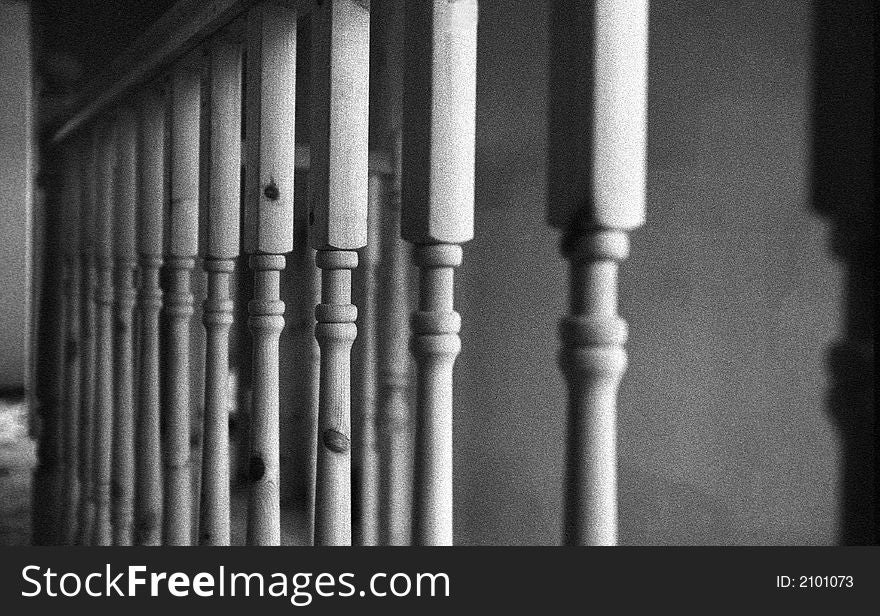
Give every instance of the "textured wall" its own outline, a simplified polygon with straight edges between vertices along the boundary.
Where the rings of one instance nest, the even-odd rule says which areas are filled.
[[[631,325],[630,368],[621,388],[619,433],[621,541],[638,544],[830,543],[836,538],[838,443],[826,410],[825,352],[838,332],[840,270],[829,254],[825,224],[813,214],[809,200],[811,3],[689,0],[654,2],[651,9],[648,224],[633,235],[632,256],[622,269],[621,312]],[[557,251],[557,235],[544,224],[548,3],[509,0],[481,3],[478,93],[477,238],[467,246],[460,280],[464,349],[457,366],[456,465],[456,540],[460,543],[556,543],[560,538],[565,389],[556,365],[557,321],[565,308],[567,273]]]

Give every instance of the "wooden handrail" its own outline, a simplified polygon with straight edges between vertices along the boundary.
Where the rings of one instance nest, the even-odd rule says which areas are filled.
[[[105,72],[83,90],[74,106],[76,110],[52,137],[52,143],[60,143],[105,111],[109,109],[134,88],[149,82],[159,76],[177,60],[183,57],[220,30],[231,25],[235,31],[239,25],[236,21],[261,0],[179,0],[124,52],[113,61]],[[272,0],[277,4],[295,7],[300,17],[307,15],[316,0]],[[243,32],[243,19],[240,24]]]

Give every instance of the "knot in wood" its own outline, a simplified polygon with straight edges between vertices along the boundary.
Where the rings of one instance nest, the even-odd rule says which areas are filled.
[[[264,187],[263,193],[266,198],[271,201],[277,201],[280,197],[280,192],[278,187],[273,180]]]
[[[342,433],[333,429],[327,429],[323,431],[322,439],[326,447],[331,451],[335,453],[344,453],[350,449],[350,439]]]

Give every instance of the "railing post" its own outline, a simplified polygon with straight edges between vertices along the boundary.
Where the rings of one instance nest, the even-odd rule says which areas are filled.
[[[648,0],[598,0],[588,3],[571,0],[556,0],[553,19],[549,138],[550,142],[548,215],[550,223],[563,231],[562,252],[571,263],[571,313],[562,320],[560,364],[569,386],[568,438],[564,542],[568,544],[615,545],[617,540],[616,450],[616,393],[626,365],[626,323],[617,315],[617,269],[630,250],[627,232],[641,225],[644,221],[646,128]]]
[[[136,159],[137,141],[137,116],[132,110],[124,109],[118,113],[117,157],[115,178],[114,249],[116,260],[116,294],[114,378],[115,407],[113,439],[113,475],[112,482],[114,545],[131,545],[133,541],[134,488],[135,484],[134,449],[134,426],[133,313],[136,296],[134,285],[135,255],[135,225],[137,190]]]
[[[309,219],[311,246],[317,250],[315,263],[322,271],[321,303],[316,307],[316,335],[321,351],[319,398],[319,420],[316,483],[315,545],[351,545],[351,479],[350,352],[356,333],[357,308],[351,303],[351,272],[358,264],[357,249],[364,247],[367,241],[369,8],[365,3],[349,0],[331,0],[313,7],[311,18],[312,30]]]
[[[162,297],[160,285],[160,270],[163,260],[163,230],[165,191],[165,96],[154,87],[148,86],[143,93],[143,102],[140,110],[138,152],[139,194],[137,213],[137,247],[139,258],[139,280],[138,306],[140,321],[138,404],[136,418],[136,439],[135,542],[139,545],[158,546],[162,541],[162,497],[163,493],[161,448],[159,326]]]
[[[253,339],[252,384],[253,388],[248,478],[250,482],[247,534],[248,545],[280,545],[279,426],[279,338],[284,326],[284,302],[280,300],[280,273],[286,266],[285,256],[293,247],[295,125],[296,27],[296,9],[264,2],[248,14],[246,108],[247,161],[245,189],[245,245],[254,274],[254,295],[249,304],[249,324]]]
[[[94,485],[94,443],[96,431],[95,410],[96,360],[96,307],[97,273],[95,242],[95,231],[97,208],[97,166],[99,135],[98,127],[93,127],[84,142],[83,151],[83,190],[81,208],[80,241],[80,265],[83,282],[81,300],[83,306],[80,343],[81,352],[79,462],[80,493],[79,498],[79,527],[76,541],[77,545],[89,545],[93,539],[95,514]]]
[[[205,268],[207,272],[207,296],[204,302],[203,321],[206,331],[205,401],[199,531],[199,545],[230,545],[230,522],[229,395],[229,334],[233,316],[233,305],[229,295],[230,278],[240,246],[241,85],[242,53],[240,44],[219,39],[211,47],[208,86],[210,101],[208,149],[206,156],[209,166],[209,192],[202,219],[205,242]]]
[[[68,147],[65,158],[65,197],[63,222],[64,242],[64,276],[65,329],[62,333],[64,344],[64,375],[60,397],[63,402],[62,434],[64,442],[64,483],[63,488],[64,500],[61,543],[69,545],[75,542],[78,529],[80,486],[79,475],[80,453],[80,359],[79,355],[80,333],[80,294],[79,231],[82,194],[82,168],[81,157],[85,154],[81,139],[75,139]]]
[[[417,366],[417,404],[415,454],[415,489],[413,519],[413,541],[421,545],[452,545],[453,535],[452,453],[453,404],[453,365],[460,348],[460,316],[453,308],[453,269],[462,263],[462,243],[473,238],[477,1],[423,0],[406,4],[406,27],[402,177],[402,236],[415,245],[414,260],[420,271],[419,308],[412,316],[412,350]]]
[[[97,200],[95,224],[95,236],[98,270],[96,329],[96,358],[94,472],[95,516],[93,545],[108,546],[113,542],[111,507],[112,456],[114,400],[113,357],[113,308],[114,302],[113,263],[114,169],[116,157],[117,126],[112,118],[106,118],[101,125],[97,169]]]
[[[380,459],[380,511],[379,536],[381,545],[406,545],[410,542],[411,520],[411,422],[408,399],[409,380],[408,325],[409,299],[409,285],[407,271],[407,248],[401,237],[400,143],[398,138],[394,159],[394,175],[386,180],[380,211],[380,245],[378,315],[378,388],[379,404],[377,424]]]
[[[194,299],[191,290],[191,276],[198,250],[199,167],[201,86],[199,68],[182,64],[171,75],[170,134],[170,192],[166,217],[168,224],[165,236],[165,260],[168,277],[164,298],[164,311],[167,318],[168,334],[167,370],[165,379],[167,412],[164,450],[165,462],[164,539],[166,545],[190,545],[192,520],[190,444],[190,323],[194,310]]]

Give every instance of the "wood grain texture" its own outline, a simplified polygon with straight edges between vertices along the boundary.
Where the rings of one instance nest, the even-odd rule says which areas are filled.
[[[245,189],[245,211],[244,246],[247,253],[283,254],[293,249],[295,120],[296,36],[297,13],[296,9],[271,3],[266,3],[253,8],[248,15],[247,34],[247,81],[246,85],[247,109],[247,163]]]
[[[367,240],[368,160],[369,64],[369,4],[355,0],[328,0],[317,5],[311,13],[312,40],[310,108],[311,120],[310,147],[309,199],[310,242],[313,248],[320,250],[351,250],[363,247]]]
[[[285,303],[279,299],[280,273],[285,268],[285,257],[280,255],[251,255],[250,265],[254,273],[254,296],[249,305],[249,326],[252,333],[253,354],[252,361],[252,412],[250,432],[251,442],[248,475],[250,487],[248,506],[247,531],[247,545],[280,545],[279,428],[279,338],[284,326]]]
[[[133,521],[135,476],[134,457],[134,382],[133,315],[136,293],[134,286],[137,183],[136,163],[137,137],[137,115],[131,109],[123,109],[117,115],[117,150],[114,180],[114,213],[115,293],[114,338],[114,407],[112,453],[113,464],[112,487],[112,520],[115,545],[131,545],[134,537]]]
[[[476,66],[477,0],[417,0],[406,3],[405,22],[405,59],[402,188],[403,197],[402,232],[405,239],[418,243],[462,243],[473,238]]]
[[[112,240],[114,203],[113,177],[116,155],[116,124],[110,119],[105,119],[101,126],[98,163],[96,168],[97,180],[97,203],[95,221],[95,237],[98,271],[98,281],[96,293],[96,363],[94,463],[95,521],[92,544],[103,546],[112,544],[111,496],[114,395],[113,386],[113,311],[114,300],[113,269],[113,244]]]
[[[165,189],[165,100],[162,92],[149,86],[144,93],[139,125],[138,153],[139,193],[137,213],[137,231],[139,259],[139,283],[137,308],[139,316],[139,341],[138,400],[135,425],[137,445],[135,463],[136,480],[135,491],[135,543],[140,545],[160,546],[162,539],[162,467],[160,425],[161,421],[159,336],[159,322],[162,303],[162,293],[159,282],[159,274],[162,263]]]
[[[315,259],[316,264],[322,271],[322,285],[321,302],[315,309],[316,322],[315,334],[320,350],[319,422],[316,479],[314,545],[352,545],[351,517],[352,511],[351,486],[351,349],[357,333],[356,321],[357,309],[351,302],[351,271],[358,266],[358,254],[354,251],[317,251]]]
[[[631,229],[643,225],[645,214],[648,17],[648,0],[598,0],[591,2],[558,0],[554,2],[551,32],[551,55],[549,123],[548,218],[551,225],[567,231],[571,226]]]

